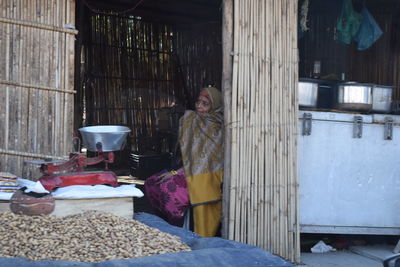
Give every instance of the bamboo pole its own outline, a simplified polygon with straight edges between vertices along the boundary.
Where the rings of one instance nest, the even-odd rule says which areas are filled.
[[[257,219],[257,195],[255,190],[257,174],[257,170],[256,165],[258,160],[255,155],[257,150],[256,138],[259,127],[256,115],[256,111],[258,108],[256,101],[259,94],[258,89],[260,89],[256,86],[257,78],[257,67],[255,66],[258,56],[256,49],[258,38],[255,27],[258,26],[254,20],[256,19],[256,11],[258,7],[256,5],[257,1],[251,1],[250,18],[250,33],[251,35],[249,39],[250,44],[249,48],[251,52],[250,57],[250,75],[251,73],[249,90],[250,96],[249,106],[251,139],[249,140],[252,144],[248,147],[251,149],[250,154],[250,170],[249,175],[250,181],[248,193],[249,195],[249,203],[248,205],[250,212],[249,234],[250,244],[257,244],[256,241],[257,226],[255,222]]]
[[[232,56],[231,54],[233,50],[233,0],[223,0],[223,16],[222,29],[223,51],[222,49],[223,57],[223,64],[222,81],[221,81],[224,98],[224,120],[225,124],[224,147],[224,175],[222,211],[222,237],[227,238],[229,237],[229,221],[231,215],[229,205],[232,181],[231,180],[231,172],[232,134],[232,110],[233,62]]]
[[[18,87],[30,88],[40,90],[48,91],[52,91],[71,94],[76,94],[76,90],[58,88],[54,87],[43,86],[35,84],[29,84],[21,82],[17,82],[4,80],[0,80],[0,84],[13,86]]]
[[[249,158],[248,162],[249,164],[248,173],[247,198],[248,203],[247,205],[247,209],[250,215],[248,219],[249,220],[247,234],[249,244],[255,244],[255,239],[254,234],[257,232],[253,230],[255,226],[254,221],[257,215],[254,208],[255,200],[254,188],[255,170],[254,165],[256,161],[254,154],[256,148],[255,145],[255,133],[257,129],[257,124],[254,109],[257,108],[255,98],[256,93],[257,95],[257,90],[255,86],[255,67],[254,69],[255,54],[254,47],[256,39],[255,38],[254,28],[255,6],[256,1],[250,1],[249,6],[250,7],[249,14],[249,36],[248,40],[249,52],[250,57],[248,62],[249,64],[249,75],[250,73],[248,90],[249,96],[248,105],[249,109],[248,111],[249,117],[248,121],[250,124],[248,128],[250,131],[250,136],[249,140],[250,145],[248,146],[249,152]]]
[[[6,86],[5,89],[6,90],[5,97],[6,108],[5,109],[5,117],[4,122],[5,120],[4,139],[4,149],[8,149],[9,128],[10,112],[9,114],[10,100],[10,96],[9,98],[10,91],[9,86]],[[5,55],[6,61],[6,66],[9,66],[10,62],[10,56],[11,34],[12,26],[7,24],[6,29],[6,51]],[[10,79],[10,69],[7,67],[5,67],[5,77],[7,80]],[[7,7],[6,14],[7,17],[11,17],[11,4],[9,3]],[[9,157],[6,155],[4,159],[5,164],[8,165],[8,161]]]
[[[282,161],[283,175],[282,184],[284,194],[283,203],[283,212],[285,219],[283,226],[283,237],[285,241],[283,243],[283,250],[287,253],[286,259],[290,254],[288,244],[289,239],[288,232],[288,225],[291,219],[288,215],[288,199],[289,197],[287,189],[289,185],[288,182],[288,160],[287,145],[290,140],[288,134],[288,128],[289,126],[288,119],[290,115],[287,110],[290,104],[288,103],[286,98],[287,84],[287,79],[284,78],[282,88],[282,98],[284,105],[283,115],[284,113],[283,134],[282,150],[283,158],[287,160]],[[287,42],[288,32],[287,26],[288,14],[288,1],[283,3],[282,13],[283,35],[283,42],[285,48],[283,52],[283,61],[282,76],[285,77],[289,73],[288,66],[288,61],[287,54],[289,47]]]
[[[270,133],[269,128],[269,124],[268,111],[270,106],[269,101],[269,92],[270,88],[269,83],[269,74],[270,74],[268,66],[269,66],[269,43],[267,38],[269,31],[269,27],[267,13],[267,9],[269,5],[269,0],[267,0],[262,10],[262,20],[264,23],[264,33],[266,34],[262,35],[263,45],[262,49],[264,54],[265,59],[264,63],[265,67],[263,71],[264,77],[263,84],[264,92],[263,103],[264,101],[263,108],[264,108],[263,115],[263,121],[265,129],[264,133],[263,142],[264,140],[263,159],[262,163],[264,170],[264,175],[261,180],[262,182],[261,196],[263,199],[262,213],[263,212],[262,224],[264,227],[264,229],[260,231],[262,233],[261,238],[264,244],[263,248],[269,247],[268,240],[270,228],[268,210],[265,209],[268,207],[268,196],[266,195],[268,191],[267,182],[270,176],[270,169],[268,160],[267,151],[269,151],[268,137]]]
[[[58,107],[56,104],[56,99],[60,94],[58,93],[53,94],[51,100],[51,104],[49,102],[51,113],[48,119],[52,121],[51,126],[51,144],[52,150],[55,155],[60,155],[60,151],[58,147],[58,135],[57,120],[56,115]],[[58,33],[52,32],[49,38],[49,55],[51,59],[49,67],[52,71],[50,75],[49,86],[58,89],[57,84],[57,53],[56,49],[57,45],[57,37]],[[50,3],[48,3],[48,14],[55,14],[55,8],[57,1],[50,0]],[[52,25],[56,25],[56,16],[50,16],[51,18],[50,22]]]
[[[271,207],[272,219],[274,223],[273,228],[272,234],[271,239],[271,244],[273,253],[277,253],[276,245],[277,241],[278,231],[278,224],[277,220],[276,207],[278,203],[276,188],[277,178],[277,173],[276,152],[277,148],[276,127],[276,122],[277,110],[275,105],[277,104],[276,93],[277,89],[276,80],[277,73],[276,68],[276,58],[277,46],[275,43],[271,45],[274,53],[271,57],[272,66],[271,75],[272,82],[271,86],[272,114],[270,114],[271,120],[272,131],[271,140],[272,149],[273,153],[271,156],[271,166],[272,172],[271,183],[272,205]],[[272,20],[272,30],[273,38],[277,40],[276,31],[276,16],[275,18],[276,10],[276,5],[274,1],[273,6],[273,14],[271,14]]]
[[[238,17],[239,12],[238,7],[238,2],[234,0],[233,5],[233,42],[232,77],[232,111],[231,115],[232,119],[229,126],[232,132],[231,147],[231,161],[230,168],[231,172],[230,183],[229,207],[228,238],[231,239],[235,239],[235,235],[236,229],[235,224],[236,212],[237,212],[236,205],[232,204],[236,202],[236,198],[238,190],[237,185],[237,176],[236,172],[237,166],[237,157],[239,152],[237,148],[238,143],[237,136],[237,129],[238,125],[237,120],[237,99],[238,77],[238,70],[239,58],[237,53],[239,40],[238,31],[239,22]]]
[[[243,192],[242,185],[242,180],[238,178],[242,176],[241,169],[241,163],[245,155],[244,154],[242,149],[243,139],[242,131],[243,127],[243,103],[243,93],[242,93],[244,74],[245,76],[244,62],[242,57],[240,55],[239,60],[239,73],[238,88],[237,97],[238,97],[236,105],[238,114],[237,115],[238,127],[237,131],[238,137],[238,160],[236,178],[238,179],[237,184],[237,196],[236,203],[238,203],[236,206],[237,211],[236,214],[235,226],[236,230],[235,229],[236,240],[242,240],[242,223],[242,213],[243,207],[242,196]],[[238,28],[238,33],[240,37],[242,37],[243,31],[243,18],[244,6],[242,2],[238,5],[239,13],[239,18],[241,21]],[[240,50],[243,46],[243,38],[239,38],[238,53],[240,53]]]
[[[242,132],[242,138],[243,142],[241,144],[243,145],[244,155],[241,166],[243,166],[242,171],[242,176],[240,176],[242,180],[242,200],[243,204],[242,217],[242,242],[248,243],[249,234],[248,230],[249,226],[249,184],[251,168],[250,169],[251,161],[250,154],[250,150],[249,146],[251,146],[250,137],[247,133],[249,128],[250,118],[250,78],[251,74],[250,67],[250,63],[246,56],[249,52],[250,32],[250,24],[249,19],[251,15],[251,8],[250,6],[251,2],[246,1],[243,15],[244,25],[245,27],[243,29],[245,33],[244,36],[245,36],[243,45],[244,49],[244,75],[243,84],[242,91],[243,89],[242,116],[243,125]]]
[[[260,244],[261,247],[265,247],[263,236],[263,232],[265,231],[264,222],[264,211],[263,207],[264,203],[263,194],[263,189],[264,185],[263,181],[265,178],[264,162],[265,162],[263,150],[264,148],[264,143],[265,125],[263,119],[265,112],[265,105],[264,98],[266,87],[263,78],[265,70],[265,59],[264,48],[265,46],[263,34],[258,31],[259,36],[258,51],[260,58],[258,62],[259,74],[258,82],[258,86],[260,93],[258,100],[259,109],[257,113],[259,117],[258,118],[258,122],[261,128],[260,133],[258,139],[258,166],[259,172],[258,174],[256,188],[258,195],[257,203],[258,207],[258,217],[257,224],[258,228],[257,233],[257,244]],[[265,7],[265,1],[259,1],[259,5],[257,17],[257,25],[260,25],[260,29],[265,30],[265,19],[263,15],[264,5]]]
[[[255,38],[253,47],[255,56],[253,64],[255,75],[254,86],[256,90],[255,101],[256,106],[254,110],[255,121],[256,125],[255,133],[255,148],[253,152],[254,162],[254,184],[253,188],[254,200],[254,211],[256,215],[253,221],[255,227],[253,235],[254,244],[260,244],[259,239],[259,231],[262,229],[260,224],[258,223],[260,215],[259,204],[259,182],[260,170],[259,166],[260,160],[258,152],[260,148],[260,134],[262,131],[262,126],[259,117],[261,106],[259,102],[261,94],[259,79],[260,74],[259,72],[260,68],[261,54],[259,50],[260,44],[260,39],[258,27],[260,27],[259,15],[260,5],[259,1],[255,1],[254,5],[255,5],[253,21],[253,25],[257,25],[253,29]]]
[[[14,147],[18,150],[25,149],[25,138],[24,134],[25,126],[24,128],[25,120],[25,116],[26,112],[24,112],[26,105],[24,101],[24,96],[25,94],[24,89],[19,87],[17,92],[18,96],[17,95],[18,100],[17,105],[18,103],[18,121],[19,119],[17,134],[17,145]],[[20,55],[23,48],[23,40],[22,36],[23,32],[23,27],[18,27],[17,35],[21,36],[18,40],[18,46],[14,48],[18,51],[15,54]],[[25,67],[22,63],[23,59],[19,55],[17,66],[18,64],[19,80],[23,80],[25,77],[23,76]],[[19,1],[19,5],[20,17],[23,17],[23,1]],[[22,170],[23,166],[23,162],[20,158],[17,162],[17,170]]]
[[[255,5],[253,21],[254,28],[253,29],[255,38],[254,39],[253,51],[255,55],[253,60],[254,82],[254,86],[256,94],[254,96],[254,104],[257,106],[254,108],[255,126],[255,134],[254,138],[255,148],[253,152],[253,156],[254,160],[253,164],[254,168],[254,184],[252,190],[254,197],[254,203],[255,201],[254,209],[255,209],[254,228],[255,229],[253,235],[254,240],[254,244],[259,244],[258,233],[259,233],[260,225],[258,224],[258,220],[260,216],[259,207],[259,190],[258,192],[260,172],[259,165],[260,160],[258,151],[260,150],[260,135],[262,131],[262,126],[260,121],[259,116],[261,110],[260,99],[262,89],[259,84],[260,76],[259,68],[260,68],[259,64],[261,57],[259,49],[260,45],[259,22],[259,7],[260,9],[259,1],[255,1]]]
[[[283,228],[282,226],[283,220],[281,212],[282,210],[282,194],[281,190],[282,174],[282,160],[281,156],[282,136],[282,99],[281,95],[282,91],[282,74],[281,70],[282,66],[282,45],[283,47],[282,38],[281,15],[282,6],[281,5],[283,1],[277,1],[276,4],[275,16],[276,30],[278,42],[276,49],[277,49],[277,56],[276,60],[277,68],[277,92],[276,90],[277,98],[277,112],[278,116],[276,116],[277,134],[277,140],[276,138],[277,146],[277,153],[276,157],[277,165],[277,174],[275,188],[276,186],[277,200],[277,221],[278,231],[276,243],[276,247],[277,251],[284,255],[282,243],[284,242],[283,235]]]
[[[241,200],[242,190],[241,180],[238,178],[241,175],[240,170],[240,165],[242,158],[244,154],[241,148],[241,144],[243,144],[243,141],[241,133],[241,129],[243,128],[242,113],[242,104],[243,98],[241,89],[243,86],[243,80],[244,70],[242,57],[239,54],[239,66],[238,73],[239,71],[237,94],[237,104],[236,102],[238,128],[237,130],[238,146],[237,170],[236,169],[237,188],[236,207],[235,232],[235,240],[241,240],[241,218],[242,204]],[[242,34],[243,22],[242,15],[244,7],[243,8],[243,3],[239,3],[235,2],[238,6],[239,23],[238,26],[238,35],[242,38]],[[243,46],[243,39],[239,38],[238,51],[236,52],[240,53],[240,50]]]
[[[264,145],[262,148],[263,161],[261,163],[264,170],[264,174],[261,179],[261,188],[260,192],[262,200],[263,205],[261,207],[263,214],[261,224],[264,229],[260,230],[263,248],[268,247],[268,229],[270,228],[269,219],[268,213],[266,209],[268,202],[266,193],[268,188],[267,187],[267,181],[269,178],[269,174],[270,168],[269,168],[267,151],[269,151],[268,144],[268,110],[270,106],[268,97],[269,93],[269,81],[268,77],[269,73],[268,65],[269,67],[268,56],[269,51],[268,46],[268,24],[267,9],[269,6],[269,2],[268,0],[262,3],[265,5],[261,8],[261,20],[263,24],[263,30],[265,34],[261,34],[262,44],[262,51],[264,56],[264,60],[263,65],[266,66],[262,69],[263,77],[262,82],[262,86],[264,93],[262,99],[263,103],[263,110],[261,119],[265,129],[264,130],[263,139]]]
[[[241,145],[243,153],[240,164],[241,168],[241,173],[240,177],[241,181],[241,200],[242,204],[241,235],[241,242],[246,242],[248,221],[249,223],[247,212],[248,212],[247,187],[249,181],[248,170],[249,172],[248,164],[251,160],[249,157],[249,151],[248,147],[249,143],[249,136],[247,135],[247,131],[249,123],[248,96],[249,84],[248,84],[250,72],[249,71],[249,63],[246,57],[248,50],[248,40],[249,24],[248,20],[249,16],[249,4],[250,4],[247,0],[244,4],[244,7],[242,15],[243,17],[243,37],[244,35],[242,48],[243,54],[243,77],[241,91],[242,102],[241,113],[242,114],[241,119],[242,123],[241,132],[241,138],[242,140]]]
[[[15,148],[19,151],[30,151],[27,149],[29,146],[29,114],[29,99],[30,89],[20,85],[28,80],[28,75],[27,62],[28,58],[27,52],[29,48],[28,45],[28,33],[30,29],[26,27],[20,26],[20,47],[18,55],[19,55],[19,63],[21,67],[20,74],[19,83],[15,83],[14,86],[19,87],[21,91],[22,105],[23,109],[22,113],[22,117],[20,121],[21,127],[20,133],[22,141],[20,140],[21,145],[19,148]],[[28,9],[27,1],[23,0],[20,7],[21,13],[21,18],[26,19],[28,12],[27,7]],[[23,158],[19,158],[15,157],[21,164],[18,169],[22,171],[22,173],[26,173],[31,166],[27,166],[24,162]]]
[[[282,122],[283,122],[281,126],[282,130],[281,145],[281,153],[282,157],[281,161],[282,175],[281,181],[282,201],[281,216],[283,217],[282,228],[282,237],[284,241],[281,244],[281,251],[285,251],[286,259],[289,254],[287,247],[287,225],[289,219],[287,215],[287,197],[288,197],[286,189],[287,187],[287,182],[286,178],[287,168],[286,164],[288,161],[287,153],[285,153],[286,143],[290,140],[288,140],[286,135],[288,126],[286,122],[287,117],[287,113],[286,109],[288,105],[285,98],[286,78],[286,64],[287,66],[286,52],[288,48],[286,41],[287,32],[285,23],[287,16],[287,4],[286,6],[287,1],[283,1],[281,8],[281,19],[280,17],[282,31],[281,32],[281,36],[283,45],[281,48],[281,58],[282,62],[281,75],[281,103],[283,104],[282,117]]]
[[[241,134],[242,140],[241,144],[244,152],[244,156],[241,161],[241,172],[242,192],[241,201],[242,205],[241,232],[242,236],[241,238],[241,242],[247,243],[249,218],[248,211],[249,196],[248,192],[248,186],[250,178],[248,172],[250,171],[249,164],[251,160],[249,153],[249,145],[251,145],[249,141],[250,137],[247,133],[247,129],[249,128],[249,103],[249,79],[250,81],[249,60],[245,58],[248,53],[249,33],[249,28],[250,6],[249,8],[250,2],[246,1],[244,4],[244,12],[242,13],[243,17],[244,25],[243,29],[245,38],[243,38],[244,70],[244,76],[242,86],[242,117],[243,127],[241,130],[242,136]]]
[[[262,234],[264,230],[263,224],[264,220],[263,215],[263,200],[262,191],[263,185],[262,181],[264,178],[264,168],[263,164],[264,160],[262,151],[264,147],[263,142],[263,135],[265,126],[262,120],[264,113],[263,103],[265,91],[265,86],[263,80],[263,71],[264,67],[263,63],[264,59],[263,47],[263,35],[261,35],[259,31],[256,32],[259,36],[257,51],[258,55],[260,58],[257,62],[258,71],[259,76],[257,80],[257,88],[259,88],[259,95],[257,99],[258,110],[257,111],[258,116],[257,121],[260,126],[260,133],[258,139],[258,150],[256,156],[257,160],[258,158],[257,165],[258,171],[257,175],[257,179],[255,187],[257,191],[257,213],[258,213],[256,225],[257,225],[257,230],[256,244],[260,244],[260,247],[264,247],[263,241]],[[263,15],[264,1],[259,1],[259,6],[257,10],[256,23],[261,29],[265,29],[264,19]]]
[[[66,28],[51,26],[53,25],[47,25],[39,23],[34,23],[26,21],[19,20],[0,17],[0,22],[3,23],[28,27],[58,32],[76,35],[78,34],[78,31],[76,30]]]
[[[21,137],[21,124],[17,123],[23,118],[22,109],[21,88],[14,87],[12,91],[13,99],[11,102],[12,103],[11,112],[13,119],[11,126],[12,135],[10,139],[11,146],[13,149],[20,150],[22,142]],[[13,67],[14,73],[13,78],[21,80],[21,72],[23,68],[20,58],[16,56],[19,54],[21,43],[20,39],[17,39],[16,36],[21,35],[21,27],[16,27],[13,30],[13,40],[15,40],[13,44]],[[21,160],[12,160],[13,162],[10,167],[18,171],[21,167]],[[18,16],[21,17],[22,15],[21,0],[16,3],[18,10]]]
[[[274,216],[274,203],[276,203],[274,197],[274,179],[275,175],[274,160],[274,146],[275,142],[274,137],[274,132],[275,130],[273,117],[275,113],[275,110],[273,105],[275,102],[274,96],[275,86],[273,78],[275,74],[274,69],[274,55],[275,51],[274,48],[273,43],[269,41],[270,51],[269,59],[270,61],[270,89],[269,91],[270,99],[269,103],[270,107],[270,111],[268,115],[269,119],[270,129],[270,133],[269,140],[270,144],[269,149],[270,152],[268,156],[269,158],[269,162],[270,174],[268,183],[269,191],[269,198],[270,200],[268,209],[269,215],[269,222],[271,226],[270,231],[270,235],[268,236],[269,242],[269,248],[273,248],[274,241],[273,237],[276,232],[276,222]],[[268,13],[269,21],[269,25],[270,31],[269,38],[275,39],[274,33],[274,29],[273,25],[274,21],[273,13]],[[270,9],[267,11],[270,12],[274,10],[274,1],[270,1]]]
[[[14,156],[19,156],[31,158],[45,158],[62,159],[66,160],[66,157],[56,156],[55,156],[51,154],[33,153],[12,150],[0,149],[0,154]]]
[[[236,200],[239,204],[237,208],[238,219],[236,220],[237,228],[237,236],[238,234],[237,240],[242,240],[242,228],[241,230],[242,224],[242,211],[243,207],[242,196],[243,195],[242,180],[238,179],[242,175],[241,170],[242,168],[241,163],[245,154],[242,148],[243,140],[242,130],[243,128],[243,90],[243,83],[245,72],[244,61],[242,57],[240,57],[239,81],[238,84],[238,101],[237,105],[238,111],[238,121],[239,125],[238,132],[238,141],[239,155],[237,169],[238,173],[237,174],[238,184],[237,189],[238,187],[238,195]],[[239,35],[242,37],[243,35],[243,23],[244,25],[243,19],[244,5],[245,4],[241,3],[240,8],[239,6],[241,23],[239,25]],[[239,44],[239,49],[242,49],[243,45],[243,40],[242,38],[239,40],[240,46]],[[239,50],[238,53],[243,51]]]
[[[63,142],[62,151],[67,151],[68,149],[67,147],[68,137],[71,133],[69,131],[68,118],[70,114],[68,113],[69,111],[69,105],[71,104],[67,95],[63,93],[63,110],[64,108],[63,115],[63,126],[62,124],[63,129],[62,142]],[[69,76],[68,78],[69,65],[68,54],[69,44],[67,36],[64,34],[62,34],[63,46],[63,69],[62,73],[64,82],[64,86],[68,88],[69,86]],[[63,15],[66,14],[63,11]],[[63,20],[64,20],[64,16],[63,16]]]

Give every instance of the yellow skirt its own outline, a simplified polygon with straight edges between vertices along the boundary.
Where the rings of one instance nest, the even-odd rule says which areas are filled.
[[[221,219],[221,209],[222,205],[221,201],[214,203],[210,204],[206,204],[200,205],[193,207],[194,231],[198,234],[203,237],[212,237],[216,235]]]

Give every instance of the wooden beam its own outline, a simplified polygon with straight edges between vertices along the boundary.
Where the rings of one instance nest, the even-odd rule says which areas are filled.
[[[164,20],[168,17],[168,20],[174,20],[178,22],[182,21],[202,21],[219,20],[221,16],[220,13],[219,5],[194,4],[190,1],[176,1],[178,0],[168,1],[168,5],[164,1],[144,1],[133,11],[125,15],[134,15],[146,17],[150,17],[154,20]],[[122,12],[132,8],[135,6],[131,2],[119,1],[116,2],[107,0],[101,0],[97,1],[86,1],[89,6],[93,9],[106,10],[113,10],[117,12]],[[220,1],[216,1],[217,4]]]

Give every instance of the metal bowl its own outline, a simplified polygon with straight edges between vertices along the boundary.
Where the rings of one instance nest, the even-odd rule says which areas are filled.
[[[84,146],[90,151],[95,152],[104,152],[117,151],[122,150],[126,142],[126,137],[131,130],[127,127],[123,126],[107,125],[102,125],[100,126],[91,126],[80,128],[79,130],[82,136]]]

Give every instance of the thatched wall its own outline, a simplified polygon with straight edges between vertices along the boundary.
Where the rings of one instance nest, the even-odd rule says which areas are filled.
[[[73,26],[75,18],[75,0],[55,0],[44,2],[12,0],[0,2],[0,54],[0,98],[3,102],[0,106],[0,171],[7,171],[23,177],[35,179],[37,174],[36,167],[24,164],[25,160],[47,157],[55,158],[67,156],[71,149],[73,126],[73,85],[74,39],[77,31],[69,28],[68,24]]]

